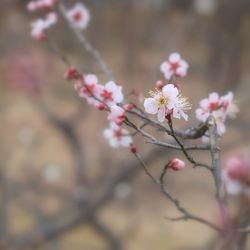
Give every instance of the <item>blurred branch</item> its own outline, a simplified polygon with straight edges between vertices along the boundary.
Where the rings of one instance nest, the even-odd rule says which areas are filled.
[[[70,230],[87,222],[105,205],[113,198],[113,191],[116,186],[121,182],[131,179],[139,172],[140,168],[136,167],[138,163],[133,161],[126,164],[124,166],[115,176],[111,176],[109,180],[107,180],[106,184],[99,187],[99,192],[93,193],[90,197],[88,201],[84,200],[86,206],[75,211],[69,211],[69,209],[62,211],[59,215],[49,219],[50,220],[42,225],[38,225],[30,231],[12,240],[13,245],[14,249],[20,250],[29,247],[33,247],[41,244],[45,241],[54,239],[60,236]],[[165,150],[158,148],[153,150],[144,157],[149,163],[160,157]]]
[[[68,20],[67,16],[66,9],[65,5],[61,2],[59,4],[59,10],[61,14],[65,20],[67,22],[70,29],[71,30],[72,30],[76,37],[83,46],[87,52],[89,52],[94,58],[109,80],[114,80],[114,78],[112,72],[104,60],[101,56],[98,50],[96,50],[93,46],[87,39],[82,32],[75,28],[75,26]]]

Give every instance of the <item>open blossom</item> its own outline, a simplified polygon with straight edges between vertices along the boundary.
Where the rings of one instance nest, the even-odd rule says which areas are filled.
[[[160,69],[161,71],[164,75],[167,80],[170,80],[173,76],[182,77],[186,76],[187,72],[189,66],[187,62],[181,58],[180,54],[176,53],[171,53],[168,59],[168,61],[165,61],[161,64]]]
[[[45,31],[57,22],[57,14],[53,12],[52,12],[48,14],[45,19],[39,19],[34,22],[31,24],[32,28],[31,34],[32,36],[33,37],[38,40],[42,40],[46,38],[46,36]]]
[[[108,120],[115,122],[116,124],[120,126],[123,122],[125,119],[125,113],[124,109],[116,105],[114,105],[110,107],[110,113],[108,117]]]
[[[188,119],[188,115],[184,112],[191,108],[191,106],[189,102],[188,102],[186,98],[181,96],[178,89],[172,84],[168,84],[163,87],[161,91],[157,90],[155,91],[157,92],[152,92],[150,93],[152,97],[148,98],[145,99],[144,103],[144,107],[147,113],[152,114],[157,114],[158,120],[159,122],[163,122],[165,120],[166,116],[172,114],[174,118],[178,118],[179,120],[182,116],[186,121]]]
[[[39,10],[42,9],[46,9],[50,10],[53,9],[58,0],[37,0],[33,1],[30,1],[27,5],[27,9],[32,12],[33,11]]]
[[[68,19],[74,26],[75,27],[79,29],[86,29],[89,23],[90,19],[90,14],[88,9],[81,3],[77,3],[73,8],[67,11],[67,17]]]
[[[222,173],[222,178],[225,184],[226,188],[226,189],[229,194],[236,195],[240,193],[243,193],[249,196],[250,194],[250,159],[249,152],[243,152],[229,158],[226,163]]]
[[[75,88],[78,92],[80,97],[85,98],[89,104],[101,110],[103,110],[106,106],[111,107],[122,102],[124,97],[122,91],[122,87],[117,85],[115,82],[111,81],[107,83],[104,85],[99,84],[97,76],[92,74],[88,74],[82,77],[84,78],[75,82]]]
[[[103,104],[99,101],[101,99],[100,94],[103,87],[103,86],[98,83],[98,79],[96,75],[92,74],[88,74],[83,76],[83,82],[81,82],[81,85],[77,91],[79,92],[79,96],[86,99],[89,105],[91,105],[99,109],[102,109]],[[77,81],[75,84],[76,84],[77,87]],[[104,109],[105,107],[105,106],[103,107]]]
[[[115,148],[122,147],[129,147],[133,141],[131,136],[129,135],[127,130],[122,128],[122,127],[113,122],[111,122],[109,128],[104,130],[104,137],[109,140],[109,142],[110,146]]]
[[[110,81],[103,86],[102,87],[100,94],[101,101],[105,103],[109,106],[111,106],[122,102],[124,98],[124,96],[122,92],[122,87],[118,85],[114,82],[112,81]]]
[[[203,122],[206,122],[210,115],[211,113],[215,119],[217,128],[217,132],[220,136],[221,135],[226,131],[225,122],[227,118],[228,117],[232,118],[235,117],[236,113],[237,113],[238,109],[234,102],[233,97],[233,93],[231,92],[223,96],[219,97],[218,93],[213,92],[207,98],[200,101],[200,106],[196,111],[196,115],[197,119]]]

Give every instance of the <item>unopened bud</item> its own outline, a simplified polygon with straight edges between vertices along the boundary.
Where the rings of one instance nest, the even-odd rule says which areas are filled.
[[[105,109],[105,104],[104,103],[100,103],[97,108],[101,111]]]
[[[131,144],[130,147],[131,152],[134,154],[138,153],[137,152],[137,147],[133,144]]]
[[[129,111],[131,111],[134,107],[134,105],[130,103],[125,104],[123,106],[124,110]]]
[[[66,80],[69,80],[78,79],[78,75],[79,75],[76,69],[72,66],[70,66],[67,70],[64,76]]]
[[[170,160],[168,164],[170,168],[176,171],[178,171],[184,169],[186,166],[185,162],[177,158],[174,158]]]
[[[158,89],[161,90],[164,86],[165,85],[163,81],[162,80],[158,80],[155,84]]]

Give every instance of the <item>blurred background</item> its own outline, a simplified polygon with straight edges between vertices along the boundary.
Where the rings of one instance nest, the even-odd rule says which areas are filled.
[[[178,216],[178,212],[161,194],[159,190],[145,174],[127,149],[111,149],[101,133],[108,125],[105,114],[88,107],[86,103],[78,97],[71,84],[65,81],[63,77],[66,68],[47,42],[37,42],[30,37],[30,22],[43,15],[40,13],[31,14],[26,11],[27,0],[0,0],[0,128],[1,133],[0,152],[0,250],[27,249],[64,250],[89,250],[118,249],[131,250],[164,250],[213,249],[212,244],[215,236],[213,231],[195,222],[170,222],[165,218]],[[125,93],[135,89],[146,96],[157,80],[163,78],[159,69],[160,63],[165,60],[171,52],[177,51],[191,64],[188,76],[181,80],[184,94],[188,96],[195,109],[200,101],[214,90],[224,95],[230,90],[234,91],[240,110],[237,119],[228,122],[228,131],[222,139],[222,162],[231,152],[248,146],[250,137],[249,128],[250,114],[248,108],[250,104],[249,94],[250,90],[250,2],[245,0],[83,0],[84,4],[90,9],[92,18],[85,35],[99,51],[113,71],[117,83],[123,86]],[[194,169],[190,167],[179,173],[169,173],[167,179],[169,187],[191,211],[218,224],[218,218],[213,193],[213,180],[204,169]],[[84,49],[64,23],[60,23],[48,32],[60,49],[75,65],[85,71],[97,74],[103,82],[107,81],[94,60]],[[170,157],[177,153],[146,145],[142,139],[136,138],[139,150],[156,176]],[[189,124],[196,124],[195,113],[191,111]],[[209,154],[202,153],[198,157],[203,161],[209,160]],[[64,1],[69,8],[77,1]],[[178,157],[184,158],[179,152]],[[186,124],[176,123],[181,126]]]

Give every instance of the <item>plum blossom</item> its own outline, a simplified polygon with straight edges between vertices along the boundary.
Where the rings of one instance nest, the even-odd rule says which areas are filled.
[[[103,85],[100,93],[100,97],[101,101],[105,103],[109,106],[111,106],[122,102],[124,98],[124,96],[122,92],[122,87],[117,85],[115,82],[111,81],[108,81],[104,86]]]
[[[129,135],[127,130],[122,128],[122,127],[111,121],[110,126],[108,129],[105,129],[103,134],[105,138],[109,140],[109,142],[110,146],[115,148],[122,147],[129,147],[132,143],[133,141],[131,136]]]
[[[100,102],[101,98],[100,94],[102,89],[103,89],[103,86],[98,83],[98,79],[96,75],[92,74],[88,74],[83,76],[83,82],[79,83],[81,84],[78,90],[79,94],[79,96],[86,99],[88,104],[93,106],[101,110],[105,108],[104,104],[103,104]],[[77,83],[76,81],[76,86],[74,87],[77,87]]]
[[[174,158],[170,160],[168,164],[169,167],[174,170],[177,171],[184,169],[186,166],[185,162],[177,158]]]
[[[77,3],[73,8],[67,11],[67,17],[70,22],[75,27],[79,29],[86,29],[89,23],[90,19],[90,14],[88,9],[81,3]]]
[[[227,192],[232,195],[239,195],[237,194],[243,193],[249,196],[250,192],[250,159],[249,152],[242,152],[238,154],[233,156],[232,156],[228,159],[222,172],[222,178],[225,184]]]
[[[78,79],[75,83],[74,85],[76,90],[79,94],[79,96],[87,100],[88,104],[89,104],[101,110],[102,110],[109,107],[110,108],[114,105],[118,104],[122,102],[124,97],[122,91],[122,87],[117,85],[115,82],[111,81],[107,83],[104,85],[99,84],[98,77],[97,79],[96,75],[91,74],[83,75],[83,79]],[[115,120],[116,120],[117,123],[123,122],[122,121],[120,116],[119,120],[117,116]],[[113,113],[112,115],[109,117],[112,117]],[[118,110],[118,108],[115,109]]]
[[[169,80],[173,77],[175,76],[178,77],[182,77],[186,76],[187,72],[189,66],[187,62],[181,58],[180,54],[176,53],[171,53],[168,59],[168,61],[165,61],[161,64],[160,69],[166,79]]]
[[[125,113],[124,109],[116,105],[114,105],[110,107],[110,113],[108,117],[108,120],[115,122],[116,124],[120,126],[123,122],[125,119]]]
[[[223,96],[219,97],[219,93],[214,92],[210,94],[209,94],[208,98],[206,98],[200,101],[200,106],[196,111],[196,115],[197,119],[203,122],[206,122],[210,115],[211,113],[215,119],[217,128],[217,134],[221,136],[226,130],[225,122],[227,118],[227,117],[234,118],[238,110],[237,106],[235,104],[233,99],[234,97],[232,91],[227,94]]]
[[[37,20],[31,24],[32,28],[31,35],[37,40],[42,40],[46,38],[46,36],[45,31],[57,22],[57,14],[54,12],[48,13],[45,19],[41,19],[41,18]]]
[[[166,115],[168,115],[172,114],[174,118],[178,118],[179,120],[182,116],[186,121],[188,119],[188,115],[184,112],[191,108],[190,104],[187,100],[187,98],[181,96],[178,89],[172,84],[166,84],[162,89],[162,91],[158,90],[155,91],[157,92],[150,92],[151,97],[150,98],[146,98],[144,102],[144,107],[147,113],[152,114],[157,114],[158,121],[160,122],[164,122],[166,117]]]
[[[36,11],[42,9],[46,9],[50,10],[53,9],[55,5],[58,1],[59,0],[37,0],[35,1],[30,1],[27,5],[27,7],[28,11],[32,11],[30,12]]]

